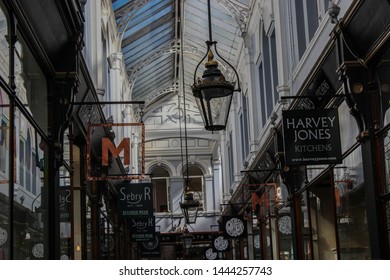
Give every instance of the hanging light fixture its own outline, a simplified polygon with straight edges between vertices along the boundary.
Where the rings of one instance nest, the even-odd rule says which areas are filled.
[[[191,248],[192,242],[194,237],[193,236],[188,230],[187,227],[185,227],[181,236],[180,237],[182,241],[184,249],[187,251]]]
[[[194,199],[193,192],[189,191],[189,187],[186,187],[186,191],[183,202],[180,202],[180,206],[185,219],[186,224],[192,224],[196,223],[197,215],[199,209],[200,203],[199,201],[195,200]]]
[[[185,176],[183,172],[183,182],[185,182],[184,195],[184,201],[179,203],[183,214],[185,219],[186,224],[194,224],[196,221],[198,212],[200,205],[199,201],[194,199],[194,196],[190,182],[189,175],[188,153],[187,134],[186,121],[186,117],[184,117],[185,127],[185,155],[186,161]],[[185,104],[184,102],[184,115],[186,115]],[[183,160],[183,153],[182,155],[182,162]],[[183,167],[184,169],[184,164]]]
[[[183,182],[185,182],[184,191],[184,201],[179,203],[183,214],[185,219],[186,224],[194,224],[197,218],[197,214],[200,206],[200,202],[194,199],[194,195],[192,191],[192,188],[189,177],[188,149],[187,123],[186,102],[186,97],[185,90],[183,90],[183,102],[184,106],[183,111],[184,126],[185,154],[186,166],[184,166],[184,159],[182,144],[181,146],[181,156],[183,168]],[[182,140],[181,134],[181,127],[180,130],[180,137]],[[184,172],[185,169],[185,174]]]
[[[231,64],[219,55],[216,46],[217,42],[212,40],[211,13],[210,0],[207,0],[208,12],[209,41],[206,42],[207,46],[207,50],[206,54],[196,67],[194,75],[194,83],[191,87],[202,117],[206,130],[213,131],[224,130],[227,122],[234,91],[241,91],[240,87],[239,78],[237,72]],[[224,76],[218,68],[218,62],[214,60],[214,55],[212,51],[212,46],[214,46],[215,53],[219,58],[233,69],[237,79],[237,88],[235,88],[235,82],[227,81]],[[202,78],[196,78],[197,70],[207,56],[208,60],[205,64],[206,69],[203,73]]]

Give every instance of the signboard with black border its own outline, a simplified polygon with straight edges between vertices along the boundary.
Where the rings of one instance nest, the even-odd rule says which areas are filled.
[[[340,163],[342,159],[340,135],[338,113],[337,109],[310,109],[306,110],[287,110],[283,111],[283,134],[286,165],[307,165],[330,164]]]
[[[212,243],[212,247],[213,251],[218,252],[222,252],[229,251],[230,249],[230,239],[226,239],[224,235],[220,234],[222,235],[215,235],[213,238]]]
[[[118,198],[119,216],[123,219],[135,217],[140,217],[153,216],[153,200],[152,193],[153,195],[152,187],[152,183],[121,183],[116,186],[118,193]]]
[[[232,239],[242,239],[247,237],[247,223],[243,216],[222,216],[223,232],[225,238]]]
[[[161,246],[160,233],[158,232],[157,231],[153,239],[149,241],[139,242],[139,246],[142,258],[143,257],[160,257],[161,253]]]
[[[130,218],[128,219],[130,230],[131,228],[131,238],[132,240],[137,242],[150,241],[154,239],[155,233],[155,219],[154,215],[149,217],[136,217]]]

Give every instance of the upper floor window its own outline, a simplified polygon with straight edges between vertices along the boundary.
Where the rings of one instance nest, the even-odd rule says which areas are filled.
[[[190,191],[193,192],[194,198],[194,200],[198,200],[201,204],[201,206],[198,210],[202,210],[206,209],[206,205],[204,205],[205,201],[206,201],[204,197],[205,192],[204,191],[204,178],[202,170],[198,167],[194,165],[190,165],[188,171],[188,176],[190,188]]]
[[[296,51],[299,58],[301,58],[307,47],[310,41],[313,37],[318,27],[320,22],[326,13],[328,6],[328,0],[291,0],[290,3],[291,10],[294,30],[294,35],[296,39],[297,45]]]
[[[229,180],[228,185],[232,185],[234,182],[234,173],[233,150],[233,141],[232,132],[230,132],[229,135],[229,141],[227,149],[228,155],[228,172],[227,172],[229,177],[228,178]]]
[[[250,135],[249,131],[250,127],[249,128],[248,103],[248,98],[246,95],[242,95],[242,113],[240,117],[241,126],[242,144],[242,155],[243,163],[245,160],[249,153],[249,143],[250,139],[249,135]]]
[[[169,197],[169,182],[170,177],[168,172],[165,168],[161,167],[156,167],[151,173],[151,179],[153,187],[153,206],[156,212],[167,212],[171,210],[170,208]]]
[[[278,98],[276,89],[278,84],[277,67],[276,45],[275,36],[275,32],[273,31],[268,35],[263,32],[262,39],[262,50],[261,61],[258,69],[259,77],[260,96],[261,116],[261,126],[260,128],[264,126],[274,107],[277,102]]]

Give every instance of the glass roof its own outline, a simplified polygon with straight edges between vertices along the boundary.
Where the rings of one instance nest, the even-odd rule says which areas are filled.
[[[112,0],[113,9],[115,13],[119,31],[122,36],[122,52],[129,80],[132,87],[132,101],[146,101],[146,110],[164,97],[175,94],[180,90],[191,92],[190,86],[193,84],[195,68],[206,54],[206,43],[209,39],[209,34],[207,8],[207,0]],[[212,41],[217,41],[217,52],[234,67],[237,63],[238,55],[243,40],[241,36],[246,29],[246,19],[250,5],[254,0],[211,0]],[[201,76],[203,71],[203,62],[197,72],[197,76]],[[221,72],[225,68],[220,64]],[[215,59],[221,62],[216,55]]]

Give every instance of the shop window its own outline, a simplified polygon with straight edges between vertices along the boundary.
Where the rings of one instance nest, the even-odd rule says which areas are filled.
[[[43,130],[47,132],[47,89],[45,77],[39,66],[20,33],[14,34],[8,34],[7,19],[0,7],[0,66],[0,76],[8,84],[10,73],[15,73],[14,77],[16,86],[14,98],[18,99],[17,106],[22,103],[27,109],[22,111],[17,107],[10,113],[7,88],[1,88],[0,93],[0,191],[1,195],[0,203],[4,203],[9,195],[15,195],[14,209],[10,209],[14,214],[11,221],[9,213],[1,213],[0,224],[13,224],[13,248],[7,248],[7,244],[0,249],[0,258],[10,259],[10,250],[13,250],[13,259],[38,259],[47,258],[49,250],[45,227],[48,226],[47,192],[44,192],[46,180],[43,173],[34,163],[33,147],[34,141],[38,143],[35,153],[43,160],[48,147],[42,138],[38,135],[32,137],[35,132],[33,125],[24,113],[30,114]],[[14,64],[10,64],[9,54],[10,48],[7,41],[8,36],[15,36],[18,40],[15,45],[15,59]],[[14,194],[8,194],[9,180],[15,181]],[[9,158],[9,149],[11,145],[15,146],[15,157]],[[15,123],[15,135],[10,135],[10,124],[13,119]],[[9,178],[9,172],[13,172],[15,178]],[[13,166],[15,170],[9,170],[9,166]],[[14,139],[10,144],[9,139]]]
[[[389,193],[390,191],[390,134],[389,131],[383,139],[383,147],[384,151],[383,152],[385,164],[385,193]]]
[[[8,31],[8,27],[7,20],[5,15],[2,11],[2,9],[0,6],[0,62],[1,60],[0,67],[0,74],[3,79],[8,83],[9,81],[9,62],[8,64],[9,58],[9,46],[7,40]]]
[[[7,123],[5,120],[1,119],[0,132],[0,171],[4,173],[6,173],[7,167],[7,158],[8,152],[7,154],[8,149],[7,140]]]
[[[352,152],[349,156],[344,159],[342,164],[338,165],[334,170],[334,195],[335,199],[338,239],[338,247],[339,259],[371,259],[368,231],[368,227],[366,214],[365,181],[364,183],[362,160],[360,147]]]
[[[48,244],[48,239],[45,235],[45,229],[48,225],[48,214],[47,191],[46,180],[44,176],[43,168],[46,157],[47,147],[44,141],[34,128],[34,124],[29,122],[30,115],[45,133],[47,130],[47,89],[46,80],[38,64],[23,38],[22,34],[17,34],[18,40],[15,46],[15,65],[13,65],[15,71],[16,97],[25,106],[29,116],[24,115],[25,111],[15,110],[16,121],[17,125],[16,129],[15,140],[17,144],[17,155],[16,162],[17,170],[15,170],[20,186],[25,187],[18,190],[18,197],[21,203],[17,199],[15,213],[28,213],[23,215],[19,214],[15,214],[14,222],[15,226],[15,232],[22,233],[15,238],[14,259],[42,259],[47,257],[49,251]],[[36,160],[33,156],[33,144],[35,148],[35,154],[39,159],[38,167]],[[36,183],[35,187],[32,186]]]
[[[40,159],[44,160],[47,149],[46,143],[36,132],[31,125],[20,111],[16,108],[15,115],[22,119],[21,123],[26,125],[19,126],[21,131],[15,135],[17,138],[17,159],[16,163],[17,168],[16,172],[20,188],[16,189],[17,193],[15,197],[15,208],[14,223],[16,236],[15,236],[14,259],[40,259],[47,258],[48,247],[47,243],[48,239],[45,235],[45,229],[48,225],[48,209],[47,198],[45,173],[41,172],[40,165],[37,165],[36,154]],[[27,135],[25,139],[23,135]]]
[[[313,243],[313,258],[321,260],[330,260],[338,258],[335,251],[336,245],[336,238],[335,229],[336,223],[334,219],[333,198],[333,190],[332,186],[325,183],[320,183],[314,186],[309,189],[309,207],[311,222],[311,231]]]
[[[170,177],[168,172],[165,168],[161,167],[156,167],[151,173],[152,182],[153,186],[153,206],[156,212],[166,212],[170,211],[170,207],[168,199],[169,182]]]
[[[31,179],[32,181],[31,174],[31,166],[32,166],[31,162],[32,156],[31,158],[32,153],[31,148],[31,140],[30,131],[28,131],[27,135],[27,139],[25,143],[25,149],[26,153],[25,158],[25,176],[26,180],[25,185],[26,190],[30,191],[31,193]]]

